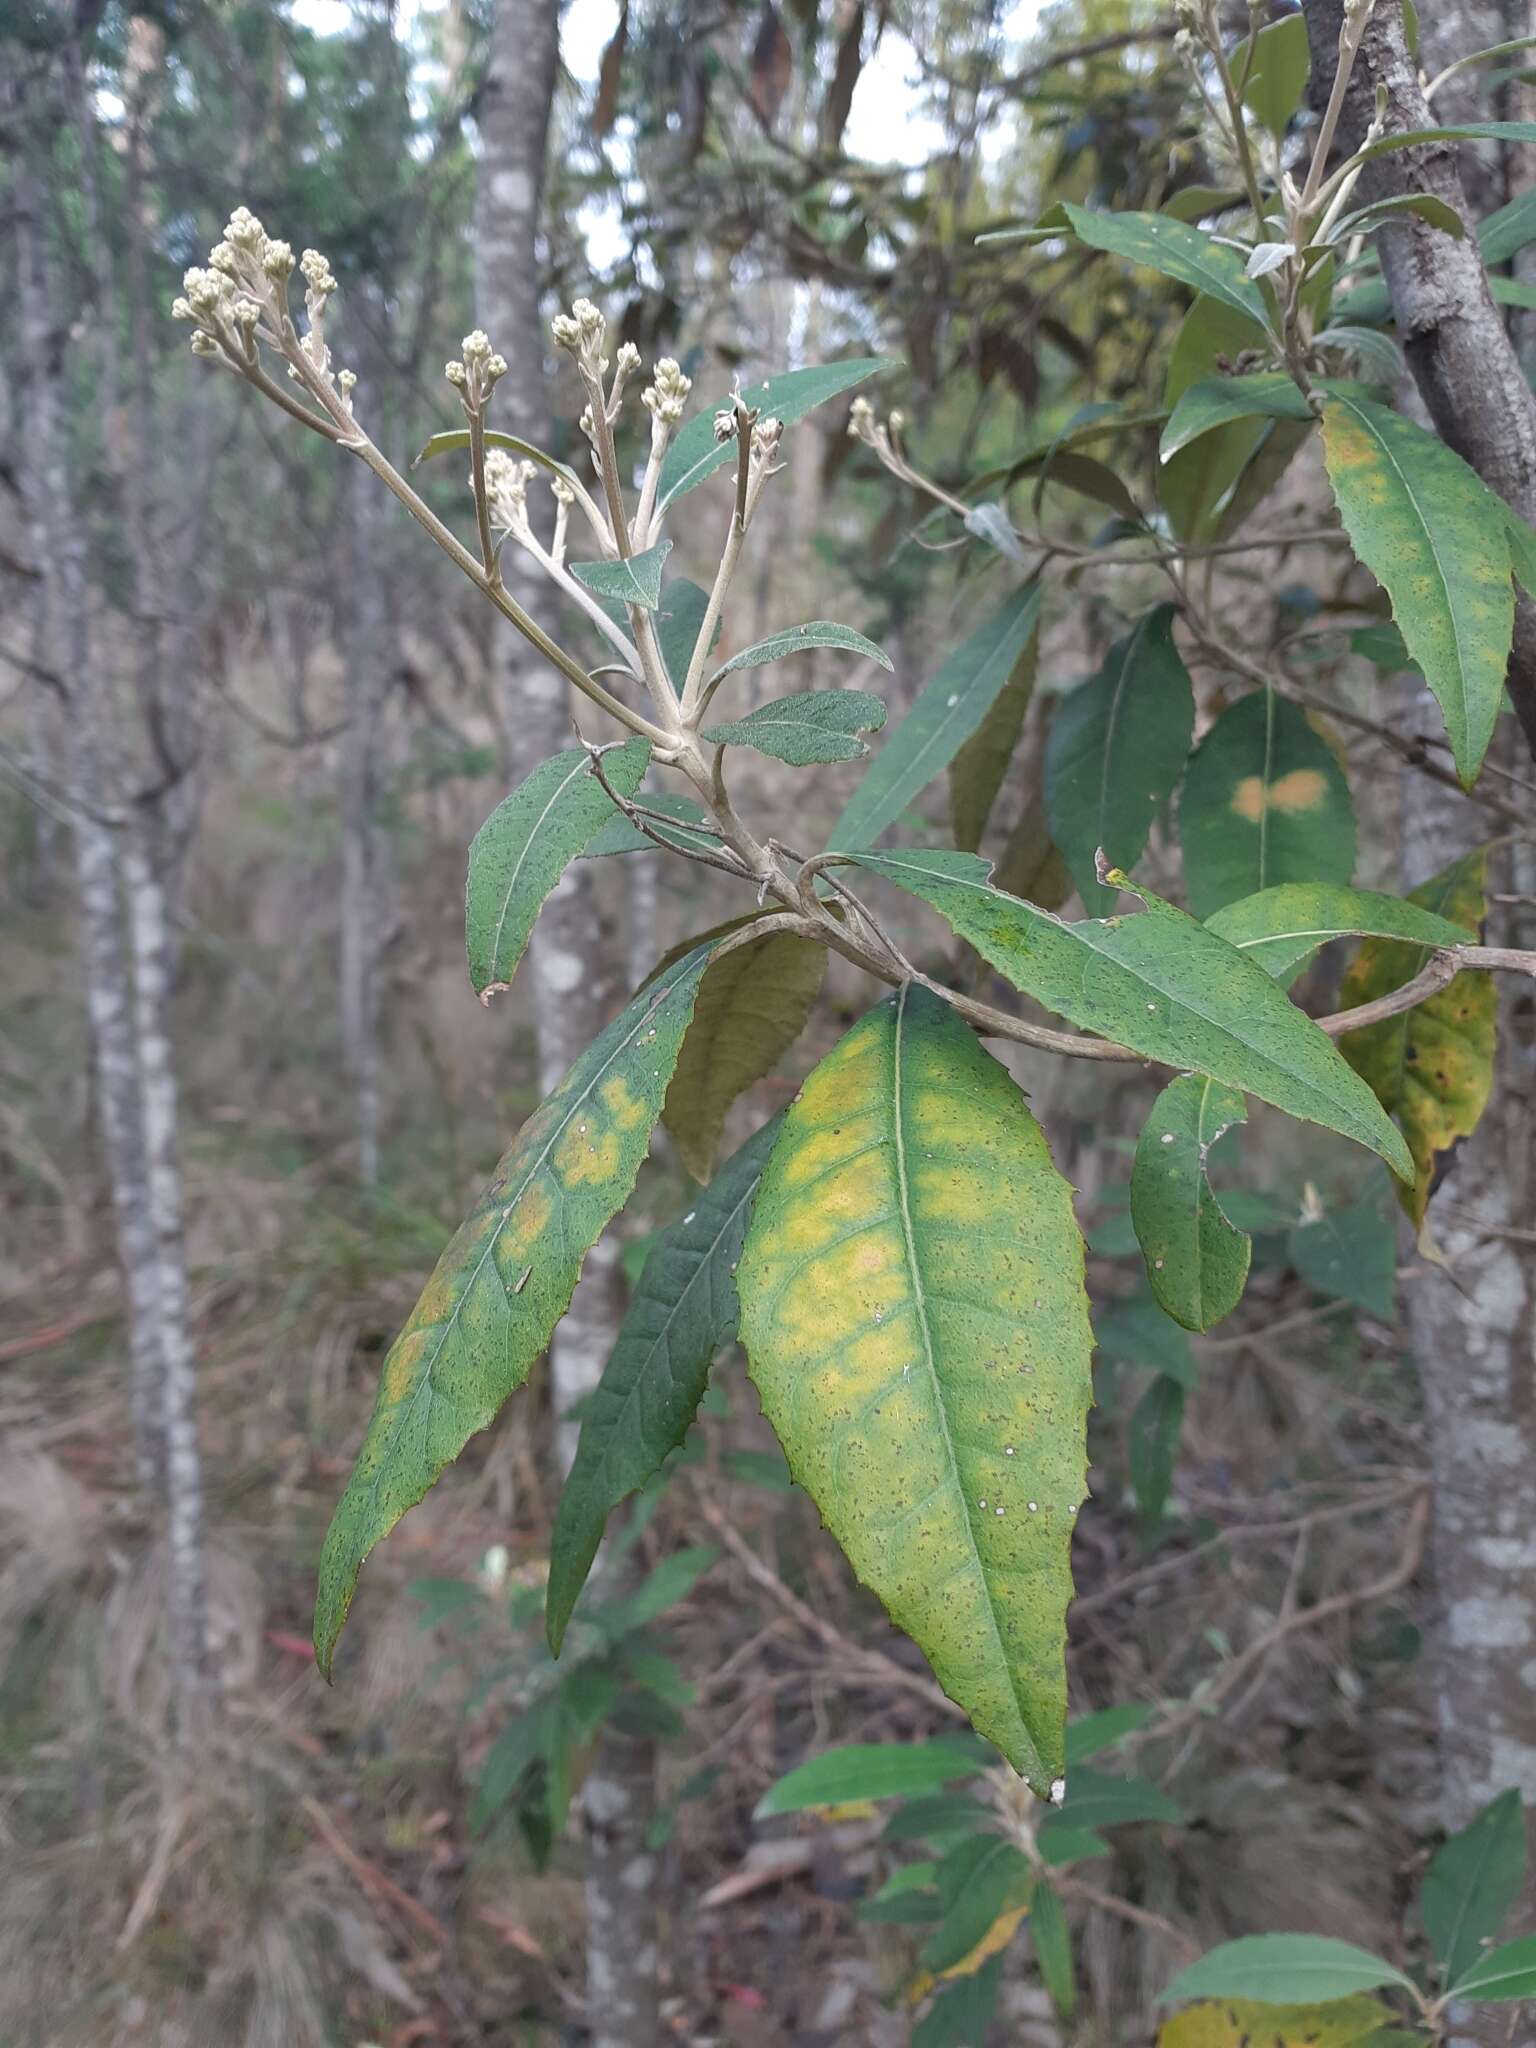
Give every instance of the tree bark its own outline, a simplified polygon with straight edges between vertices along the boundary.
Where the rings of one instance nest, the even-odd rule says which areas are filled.
[[[538,237],[559,35],[558,0],[498,0],[479,115],[482,144],[477,227],[479,321],[510,366],[497,391],[492,423],[544,447],[550,442]],[[608,1727],[601,1735],[584,1790],[589,2021],[593,2043],[613,2048],[652,2048],[659,2042],[654,1867],[644,1842],[654,1806],[654,1749],[649,1742],[631,1742]],[[576,861],[546,903],[529,946],[540,1085],[546,1094],[603,1025],[613,996],[613,971],[604,959],[591,872]],[[568,1468],[578,1430],[565,1416],[598,1383],[619,1323],[617,1245],[611,1234],[594,1249],[548,1354],[559,1461]],[[505,629],[497,646],[497,704],[509,769],[519,775],[572,741],[573,709],[568,685]],[[514,596],[532,615],[553,626],[550,584],[510,542],[502,551],[502,571]]]
[[[1439,1736],[1442,1819],[1449,1830],[1464,1827],[1496,1793],[1515,1785],[1536,1809],[1536,1593],[1536,1249],[1529,1240],[1536,1122],[1536,1042],[1522,990],[1501,989],[1499,1051],[1491,1105],[1477,1131],[1451,1154],[1429,1215],[1447,1265],[1427,1268],[1408,1290],[1408,1323],[1425,1402],[1434,1488],[1434,1601],[1426,1660]],[[1440,433],[1524,518],[1536,520],[1536,405],[1493,301],[1474,239],[1459,241],[1416,220],[1381,235],[1382,258],[1399,335],[1420,396]],[[1399,0],[1381,0],[1362,46],[1341,133],[1344,148],[1358,141],[1382,85],[1389,131],[1423,127],[1430,119],[1417,72],[1405,49]],[[1413,773],[1404,790],[1405,882],[1421,882],[1487,836],[1473,810],[1456,793]],[[1361,178],[1360,200],[1412,190],[1433,192],[1468,216],[1453,144],[1434,144],[1385,155]],[[1422,11],[1431,71],[1498,38],[1489,8],[1473,4]],[[1536,610],[1521,598],[1508,683],[1528,743],[1536,750]],[[1341,9],[1331,0],[1306,0],[1315,78],[1325,93],[1333,75]],[[1458,2012],[1453,2040],[1473,2048],[1495,2048],[1511,2038],[1497,2007]],[[1493,903],[1490,942],[1530,945],[1518,905]],[[1530,890],[1507,847],[1491,861],[1495,896]],[[1508,732],[1495,738],[1495,752],[1522,752]]]
[[[1442,437],[1528,522],[1536,525],[1536,400],[1495,303],[1468,214],[1455,143],[1437,142],[1389,152],[1367,163],[1356,192],[1357,205],[1408,192],[1428,193],[1453,207],[1468,223],[1468,236],[1457,239],[1413,214],[1383,229],[1376,237],[1401,345],[1423,402]],[[1378,89],[1386,96],[1386,133],[1404,133],[1433,125],[1417,67],[1407,50],[1401,0],[1378,0],[1352,73],[1338,139],[1346,152],[1359,144],[1373,116]],[[1521,594],[1507,687],[1530,746],[1536,756],[1536,602]],[[1316,97],[1325,97],[1335,72],[1344,0],[1305,0]]]

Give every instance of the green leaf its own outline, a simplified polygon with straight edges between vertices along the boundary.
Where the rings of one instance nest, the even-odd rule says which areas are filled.
[[[911,2048],[985,2048],[988,2030],[997,2007],[1001,1986],[1002,1956],[991,1957],[979,1970],[945,1987],[911,2032]]]
[[[1400,1191],[1400,1199],[1416,1226],[1422,1226],[1442,1154],[1477,1127],[1491,1092],[1499,997],[1490,974],[1467,972],[1458,974],[1447,987],[1403,1014],[1344,1036],[1341,1053],[1402,1127],[1415,1168],[1412,1185]],[[1432,948],[1373,939],[1364,945],[1340,986],[1340,1008],[1354,1008],[1402,986],[1425,966]],[[1413,892],[1408,902],[1471,928],[1481,924],[1485,900],[1486,851],[1477,849]]]
[[[1105,1827],[1149,1822],[1175,1824],[1184,1819],[1180,1808],[1156,1785],[1148,1780],[1122,1777],[1081,1766],[1073,1771],[1059,1815],[1052,1815],[1045,1826],[1093,1830]]]
[[[1068,1726],[1066,1741],[1066,1761],[1069,1769],[1114,1746],[1147,1724],[1157,1711],[1148,1703],[1124,1702],[1114,1706],[1077,1717]]]
[[[878,645],[853,629],[829,621],[813,621],[766,637],[729,658],[716,671],[717,676],[763,665],[819,648],[832,648],[857,654],[874,661],[885,670],[892,671],[894,664]]]
[[[956,753],[948,771],[953,843],[974,852],[979,846],[1022,733],[1037,678],[1039,639],[1038,631],[1029,638],[1005,684],[973,734]]]
[[[613,801],[592,773],[590,757],[584,750],[567,750],[542,763],[492,812],[470,846],[466,898],[466,939],[471,983],[483,1001],[509,985],[539,910],[569,863],[613,815]],[[638,737],[606,755],[603,766],[610,784],[627,798],[637,791],[649,761],[651,743]]]
[[[1304,397],[1291,378],[1283,373],[1258,373],[1241,376],[1213,376],[1190,384],[1174,406],[1159,442],[1160,460],[1165,464],[1197,439],[1230,422],[1262,417],[1309,421],[1312,415]]]
[[[1393,1317],[1397,1259],[1395,1231],[1383,1211],[1379,1189],[1369,1189],[1353,1204],[1331,1207],[1322,1214],[1293,1225],[1287,1240],[1287,1255],[1301,1278],[1316,1292],[1328,1298],[1347,1301],[1386,1321]]]
[[[1525,144],[1536,143],[1536,123],[1495,121],[1387,133],[1360,148],[1350,159],[1351,163],[1367,160],[1389,152],[1437,141],[1488,141]]]
[[[1431,226],[1458,239],[1466,238],[1466,226],[1460,215],[1445,201],[1430,193],[1406,192],[1382,198],[1343,216],[1335,222],[1329,232],[1330,242],[1341,245],[1356,234],[1366,233],[1388,224],[1399,214],[1411,213],[1423,219]]]
[[[1457,1997],[1489,2002],[1499,2002],[1536,1997],[1536,1936],[1527,1936],[1506,1944],[1481,1958],[1452,1988]]]
[[[971,855],[919,849],[852,855],[854,862],[932,904],[955,930],[1016,986],[1073,1023],[1177,1068],[1200,1072],[1367,1145],[1407,1179],[1411,1162],[1401,1136],[1328,1038],[1253,964],[1183,912],[1138,890],[1148,909],[1137,915],[1069,924],[990,887],[986,863]]]
[[[1207,926],[1283,983],[1322,945],[1347,934],[1399,939],[1432,948],[1476,942],[1477,934],[1410,901],[1376,892],[1319,883],[1279,884],[1223,906],[1206,920]]]
[[[611,561],[570,564],[571,574],[598,597],[651,611],[660,606],[663,567],[673,544],[668,538],[638,555]]]
[[[1191,758],[1179,798],[1178,822],[1190,910],[1205,920],[1230,903],[1285,882],[1349,882],[1355,859],[1355,824],[1348,783],[1334,753],[1300,709],[1268,688],[1241,698],[1220,715]]]
[[[760,1820],[815,1809],[933,1792],[958,1779],[976,1775],[985,1765],[973,1746],[942,1737],[925,1743],[851,1745],[826,1751],[795,1768],[769,1788],[758,1803],[754,1817]]]
[[[1536,187],[1522,192],[1481,222],[1476,232],[1483,263],[1491,268],[1508,261],[1536,239]]]
[[[834,690],[802,693],[765,703],[742,718],[707,728],[701,736],[710,743],[744,745],[796,767],[858,758],[870,750],[858,734],[878,730],[886,723],[886,707],[880,699],[858,690]]]
[[[1130,868],[1145,850],[1154,818],[1173,791],[1184,768],[1193,729],[1194,701],[1189,676],[1172,638],[1173,605],[1163,605],[1145,615],[1110,650],[1097,675],[1064,697],[1056,709],[1046,750],[1044,788],[1052,838],[1064,856],[1087,910],[1112,909],[1119,893],[1097,881],[1097,860],[1103,851],[1117,867]]]
[[[1455,1986],[1483,1957],[1487,1945],[1524,1892],[1527,1861],[1525,1821],[1520,1791],[1512,1787],[1491,1801],[1470,1825],[1447,1839],[1431,1859],[1420,1893],[1420,1908],[1433,1953],[1445,1983]]]
[[[1029,584],[1014,592],[942,665],[886,741],[838,820],[828,842],[829,848],[844,849],[872,844],[936,775],[949,765],[964,742],[975,732],[1007,682],[1020,655],[1038,627],[1039,585]]]
[[[1041,1826],[1037,1839],[1037,1845],[1043,1863],[1052,1868],[1064,1868],[1075,1862],[1088,1860],[1111,1853],[1111,1844],[1097,1832],[1084,1828],[1066,1827],[1049,1820]]]
[[[1131,1212],[1153,1294],[1163,1311],[1188,1330],[1204,1331],[1228,1315],[1242,1297],[1250,1262],[1251,1240],[1226,1220],[1207,1176],[1207,1150],[1228,1129],[1247,1120],[1243,1095],[1194,1073],[1175,1080],[1159,1096],[1138,1141],[1131,1177]]]
[[[1263,2004],[1244,1999],[1192,2007],[1166,2022],[1158,2035],[1158,2048],[1395,2048],[1422,2048],[1423,2037],[1417,2033],[1387,2036],[1381,2030],[1394,2016],[1379,1999],[1363,1996],[1324,2004],[1292,2005]]]
[[[1248,1937],[1223,1944],[1181,1972],[1161,1995],[1161,2002],[1206,1997],[1240,1997],[1282,2004],[1319,2004],[1389,1984],[1412,1989],[1411,1981],[1393,1965],[1349,1943],[1325,1936],[1280,1933]]]
[[[1076,1988],[1070,1940],[1060,1899],[1053,1887],[1041,1881],[1032,1895],[1029,1922],[1037,1967],[1057,2013],[1066,2020],[1075,2012]]]
[[[1243,96],[1244,103],[1262,124],[1278,137],[1282,136],[1301,104],[1311,72],[1305,18],[1298,13],[1281,18],[1258,32],[1252,62]]]
[[[966,1793],[937,1793],[910,1799],[893,1814],[883,1830],[882,1839],[891,1843],[913,1840],[941,1843],[951,1838],[981,1831],[997,1818],[995,1810]]]
[[[708,592],[687,578],[674,578],[663,586],[661,602],[653,621],[667,673],[675,688],[681,690],[702,628],[709,601]],[[719,638],[721,627],[717,619],[711,641],[711,653]]]
[[[1027,1901],[1035,1885],[1032,1867],[1021,1849],[995,1835],[983,1835],[958,1844],[941,1862],[937,1880],[945,1908],[942,1921],[920,1951],[923,1966],[937,1975],[963,1962],[989,1934],[1001,1916]]]
[[[1124,1300],[1094,1320],[1101,1358],[1107,1363],[1122,1364],[1134,1370],[1150,1370],[1167,1376],[1192,1389],[1198,1382],[1198,1373],[1187,1334],[1151,1299]]]
[[[1266,320],[1265,300],[1245,275],[1242,257],[1195,227],[1162,214],[1135,212],[1102,213],[1063,201],[1063,212],[1080,242],[1151,269],[1229,305],[1263,327]]]
[[[486,449],[499,449],[531,461],[570,483],[579,484],[580,480],[571,466],[551,456],[536,445],[512,434],[488,429],[485,434]],[[430,437],[412,463],[412,470],[425,461],[449,453],[467,451],[472,443],[468,429],[445,431]]]
[[[576,1454],[562,1493],[551,1536],[546,1628],[551,1651],[558,1657],[566,1628],[597,1551],[611,1510],[652,1478],[684,1440],[701,1400],[714,1356],[735,1336],[738,1311],[735,1271],[761,1174],[777,1135],[778,1119],[756,1132],[724,1165],[683,1216],[655,1239],[599,1383],[584,1407]]]
[[[1359,558],[1386,589],[1407,647],[1440,706],[1461,781],[1469,789],[1475,781],[1499,714],[1513,629],[1513,595],[1506,513],[1475,472],[1438,438],[1383,406],[1337,395],[1324,401],[1324,445],[1328,471],[1339,510]]]
[[[744,1091],[772,1070],[803,1030],[821,986],[827,954],[820,942],[791,933],[774,932],[735,948],[711,964],[699,990],[694,1013],[668,1093],[663,1118],[689,1171],[699,1180],[709,1179],[729,1108]]]
[[[708,815],[697,800],[681,796],[647,792],[640,800],[648,813],[663,812],[662,818],[647,815],[647,823],[663,840],[683,851],[719,849],[719,832],[704,829]],[[633,852],[658,850],[655,843],[623,814],[611,811],[609,821],[587,845],[584,858],[596,858]]]
[[[892,358],[863,358],[783,372],[741,392],[743,405],[781,420],[786,426],[796,423],[815,408],[881,372],[899,366]],[[725,463],[738,461],[735,439],[717,443],[713,428],[714,409],[706,407],[683,426],[673,441],[663,464],[658,493],[658,511],[665,511],[677,497],[699,485]]]
[[[1159,500],[1177,537],[1194,541],[1209,541],[1226,518],[1223,509],[1271,431],[1261,419],[1236,420],[1205,437],[1199,450],[1179,450],[1159,464],[1157,485]],[[1223,363],[1266,344],[1266,331],[1249,316],[1222,301],[1203,295],[1196,298],[1181,326],[1170,355],[1163,404],[1172,412],[1193,384],[1216,377]]]
[[[412,1315],[384,1361],[377,1403],[351,1477],[328,1532],[321,1558],[314,1633],[318,1668],[329,1679],[334,1648],[365,1558],[526,1378],[568,1305],[586,1253],[630,1193],[643,1161],[709,956],[702,949],[682,960],[634,1000],[581,1057],[521,1130],[481,1200],[446,1248]]]
[[[764,1180],[741,1268],[742,1332],[754,1381],[792,1469],[858,1573],[928,1656],[940,1683],[1042,1796],[1064,1769],[1064,1645],[1071,1531],[1084,1489],[1084,1439],[1092,1342],[1083,1289],[1083,1252],[1067,1189],[1017,1086],[941,999],[909,985],[870,1012],[814,1070],[791,1109]]]
[[[1151,1536],[1161,1525],[1171,1489],[1182,1435],[1187,1390],[1180,1381],[1161,1374],[1148,1386],[1131,1415],[1128,1433],[1128,1466],[1143,1536]]]

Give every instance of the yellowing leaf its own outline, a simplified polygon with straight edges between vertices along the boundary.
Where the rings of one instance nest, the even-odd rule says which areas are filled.
[[[364,1559],[526,1378],[570,1301],[585,1254],[629,1195],[643,1160],[709,956],[701,947],[674,964],[640,994],[579,1059],[519,1133],[482,1198],[449,1243],[410,1318],[385,1359],[375,1409],[349,1482],[326,1537],[320,1564],[314,1631],[317,1666],[326,1677]]]
[[[728,1110],[740,1094],[771,1070],[800,1034],[820,989],[827,953],[819,943],[782,931],[739,946],[712,964],[705,975],[667,1097],[663,1117],[690,1172],[702,1181],[710,1178]]]
[[[1083,1494],[1091,1339],[1083,1283],[1083,1251],[1067,1188],[1017,1086],[942,1000],[909,985],[870,1012],[815,1069],[792,1108],[763,1178],[738,1277],[742,1335],[756,1387],[791,1466],[859,1575],[927,1655],[941,1684],[1040,1794],[1064,1771],[1064,1646],[1071,1532]]]
[[[1413,1183],[1400,1189],[1400,1200],[1417,1227],[1423,1225],[1441,1156],[1477,1127],[1491,1091],[1497,1020],[1497,991],[1488,973],[1463,972],[1439,992],[1402,1015],[1342,1037],[1339,1048],[1403,1129],[1416,1170]],[[1433,949],[1389,940],[1368,940],[1341,984],[1341,1009],[1356,1007],[1401,987],[1424,967]],[[1407,900],[1462,926],[1478,928],[1484,915],[1486,852],[1480,848],[1411,893]]]
[[[1163,2024],[1156,2048],[1360,2048],[1375,2032],[1391,2024],[1395,2016],[1380,2000],[1364,1995],[1322,2004],[1279,2006],[1243,2000],[1222,2000],[1190,2007]]]
[[[1028,1903],[1008,1909],[1000,1914],[979,1942],[957,1962],[935,1973],[920,1972],[909,1985],[907,1995],[910,2003],[916,2005],[934,1989],[937,1984],[975,1975],[993,1956],[1004,1952],[1029,1914]]]

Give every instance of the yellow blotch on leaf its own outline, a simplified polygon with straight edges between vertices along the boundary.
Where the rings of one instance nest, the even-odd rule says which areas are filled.
[[[1293,815],[1320,809],[1326,800],[1327,786],[1323,775],[1315,769],[1297,769],[1288,773],[1266,787],[1260,777],[1251,775],[1241,779],[1236,786],[1231,802],[1232,812],[1246,821],[1258,826],[1267,810],[1284,815]]]

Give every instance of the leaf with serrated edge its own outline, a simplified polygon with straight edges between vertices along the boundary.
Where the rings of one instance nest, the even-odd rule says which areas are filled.
[[[1189,907],[1195,916],[1206,919],[1229,903],[1285,881],[1348,883],[1354,866],[1356,830],[1348,782],[1331,749],[1300,709],[1267,688],[1240,698],[1217,718],[1190,760],[1179,796],[1178,821]]]
[[[1258,964],[1276,981],[1285,981],[1322,945],[1347,935],[1393,938],[1432,947],[1476,943],[1477,933],[1407,900],[1376,892],[1320,883],[1287,883],[1268,888],[1225,905],[1205,920],[1207,927]]]
[[[1138,1141],[1131,1175],[1131,1211],[1153,1294],[1163,1310],[1186,1329],[1204,1332],[1228,1314],[1242,1297],[1251,1257],[1251,1239],[1224,1216],[1207,1174],[1208,1148],[1228,1129],[1247,1120],[1243,1094],[1200,1075],[1186,1075],[1172,1082],[1159,1096]]]
[[[1194,701],[1189,676],[1172,638],[1173,605],[1163,605],[1146,614],[1110,650],[1097,674],[1064,697],[1056,707],[1045,756],[1044,789],[1052,838],[1064,856],[1088,911],[1113,909],[1117,893],[1097,880],[1097,860],[1101,851],[1120,868],[1129,868],[1144,852],[1156,814],[1171,794],[1184,768],[1194,724]]]
[[[546,1628],[551,1650],[556,1654],[602,1538],[607,1516],[623,1499],[647,1483],[683,1441],[697,1411],[715,1355],[735,1336],[738,1312],[735,1272],[761,1173],[777,1136],[777,1119],[757,1131],[723,1166],[680,1219],[664,1230],[653,1245],[598,1385],[584,1408],[576,1453],[562,1493],[551,1536]]]
[[[740,393],[743,405],[790,426],[806,416],[811,410],[879,373],[900,366],[893,358],[860,358],[780,373]],[[738,460],[735,438],[720,443],[715,438],[712,408],[705,408],[688,421],[672,441],[663,466],[658,493],[658,511],[664,511],[679,496],[697,486],[727,462]]]
[[[409,1320],[384,1361],[378,1398],[354,1470],[327,1534],[321,1558],[314,1633],[317,1665],[326,1678],[363,1561],[373,1547],[428,1490],[473,1434],[488,1427],[509,1395],[522,1385],[568,1305],[586,1252],[628,1197],[643,1161],[709,956],[700,948],[636,998],[579,1059],[518,1135],[480,1202],[448,1245]]]
[[[471,983],[483,1002],[509,985],[539,911],[567,866],[613,815],[613,800],[591,771],[591,759],[584,751],[568,750],[544,762],[489,816],[470,846],[466,890],[466,940]],[[634,738],[608,754],[603,765],[608,782],[627,798],[637,791],[650,757],[650,742]]]
[[[663,1118],[689,1171],[700,1180],[709,1179],[729,1108],[745,1090],[772,1070],[802,1032],[820,989],[828,953],[818,941],[792,933],[774,932],[752,942],[737,945],[710,966],[699,991],[693,1017],[668,1092]]]
[[[1044,1796],[1064,1770],[1064,1642],[1072,1526],[1083,1495],[1091,1339],[1083,1285],[1083,1251],[1067,1188],[1016,1085],[940,998],[908,985],[868,1014],[814,1070],[791,1109],[763,1182],[741,1266],[742,1336],[765,1411],[795,1472],[859,1575],[927,1655],[942,1686]]]
[[[739,719],[705,729],[701,737],[713,744],[743,745],[796,767],[859,758],[870,750],[859,734],[880,729],[886,721],[886,705],[878,698],[854,689],[802,693],[765,703]]]
[[[944,662],[883,745],[833,829],[828,845],[835,850],[872,844],[939,772],[943,771],[979,725],[1008,680],[1023,649],[1038,628],[1039,586],[1030,584],[1013,593]]]
[[[1406,644],[1443,713],[1459,777],[1466,788],[1474,784],[1499,714],[1513,629],[1513,589],[1505,510],[1472,469],[1437,437],[1382,406],[1334,396],[1323,403],[1324,444],[1327,467],[1340,514],[1358,557],[1386,589]]]
[[[1148,907],[1137,915],[1070,924],[990,886],[986,862],[959,852],[912,850],[851,855],[849,859],[932,904],[953,928],[1020,989],[1075,1024],[1179,1069],[1199,1071],[1307,1121],[1317,1122],[1378,1151],[1404,1180],[1412,1163],[1401,1135],[1328,1038],[1262,971],[1195,920],[1142,890],[1134,891]]]
[[[1417,1227],[1423,1224],[1440,1156],[1477,1127],[1491,1092],[1499,997],[1491,975],[1464,971],[1445,988],[1401,1015],[1342,1037],[1341,1053],[1402,1127],[1415,1168],[1411,1186],[1400,1190],[1400,1200]],[[1349,1010],[1401,987],[1425,966],[1432,948],[1372,939],[1363,946],[1340,986],[1340,1009]],[[1410,902],[1462,925],[1479,925],[1484,909],[1486,852],[1478,849],[1411,893]]]

